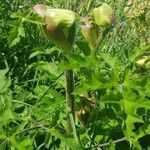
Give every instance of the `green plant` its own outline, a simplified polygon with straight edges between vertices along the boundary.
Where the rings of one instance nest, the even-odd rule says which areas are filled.
[[[113,26],[102,27],[94,22],[93,13],[93,9],[101,7],[102,3],[98,1],[83,1],[87,8],[79,1],[68,1],[62,0],[58,2],[45,1],[45,4],[53,6],[55,8],[65,8],[63,9],[52,9],[48,7],[50,12],[54,11],[63,13],[72,8],[76,13],[75,21],[73,11],[68,11],[72,18],[70,23],[63,19],[70,19],[59,16],[54,20],[50,17],[41,18],[30,10],[28,10],[29,6],[26,1],[20,2],[15,1],[11,3],[12,8],[7,11],[10,6],[10,2],[0,2],[0,8],[4,17],[1,19],[0,32],[1,33],[0,42],[2,44],[0,58],[1,56],[0,85],[0,149],[16,149],[20,150],[33,149],[88,149],[147,149],[150,147],[149,143],[150,131],[149,125],[150,117],[149,104],[150,94],[150,71],[148,66],[149,62],[149,52],[150,46],[146,39],[142,39],[145,31],[132,33],[131,31],[135,28],[124,12],[126,5],[134,10],[132,5],[130,6],[124,1],[109,1],[114,11],[116,22]],[[147,28],[147,21],[141,23]],[[45,29],[48,29],[48,37],[45,33]],[[148,11],[144,9],[145,13]],[[53,26],[55,28],[48,28]]]

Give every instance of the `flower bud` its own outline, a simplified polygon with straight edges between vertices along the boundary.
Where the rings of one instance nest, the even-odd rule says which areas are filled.
[[[150,69],[150,56],[144,56],[136,62],[137,65],[142,68]]]
[[[64,9],[55,9],[51,8],[48,6],[42,4],[38,4],[34,6],[33,9],[40,17],[45,18],[51,18],[52,22],[53,20],[53,25],[58,26],[64,27],[66,28],[70,28],[73,24],[75,20],[75,13],[72,11]]]
[[[81,31],[84,37],[89,44],[90,48],[93,50],[95,50],[96,47],[96,43],[98,38],[98,31],[97,27],[92,25],[88,18],[84,18],[81,24]]]
[[[150,69],[150,62],[149,60],[146,64],[146,69]]]
[[[111,7],[105,3],[103,4],[99,7],[94,9],[93,12],[93,16],[95,24],[96,24],[103,27],[108,27],[114,24],[115,23],[115,19],[113,11]]]
[[[150,57],[148,56],[144,56],[136,62],[137,65],[142,66],[143,66],[149,61]]]
[[[71,29],[73,30],[72,27],[74,27],[75,17],[75,13],[69,10],[61,9],[53,9],[48,6],[42,4],[38,4],[33,7],[34,12],[44,19],[45,25],[44,24],[44,29],[46,33],[55,44],[62,48],[64,52],[68,52],[72,47],[72,42],[68,41],[70,32],[72,32]]]
[[[87,123],[90,117],[90,109],[89,108],[85,106],[85,107],[77,111],[76,112],[77,117],[79,121],[80,121],[83,126],[85,126]]]
[[[147,59],[147,57],[145,55],[143,58],[140,59],[135,63],[139,66],[144,66]]]
[[[33,7],[33,11],[41,17],[44,18],[46,16],[47,12],[47,6],[42,4],[38,4],[34,6]]]

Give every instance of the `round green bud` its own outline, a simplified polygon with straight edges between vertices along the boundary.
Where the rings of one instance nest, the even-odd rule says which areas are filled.
[[[99,7],[94,9],[93,12],[93,16],[95,24],[99,25],[97,26],[108,27],[114,24],[115,20],[114,14],[112,8],[107,4],[105,3],[103,4]]]
[[[33,7],[33,11],[42,18],[44,19],[44,23],[46,23],[43,25],[45,33],[46,33],[53,42],[54,43],[60,47],[63,51],[64,52],[69,52],[72,48],[72,41],[70,41],[70,33],[72,36],[72,34],[75,30],[75,25],[74,27],[75,19],[75,13],[72,11],[64,9],[54,9],[46,5],[40,4],[38,4]]]

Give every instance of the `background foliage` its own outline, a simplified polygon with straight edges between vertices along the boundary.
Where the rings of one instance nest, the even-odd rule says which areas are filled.
[[[41,2],[56,8],[64,8],[74,10],[77,14],[77,30],[74,48],[74,53],[66,56],[68,62],[64,64],[62,55],[59,48],[55,46],[46,38],[41,29],[41,20],[29,11],[30,5],[26,0],[15,0],[7,1],[0,1],[0,90],[0,149],[5,150],[9,149],[13,150],[40,149],[38,150],[55,149],[66,149],[66,145],[73,149],[100,149],[101,146],[104,149],[150,149],[150,70],[142,67],[137,66],[136,61],[144,55],[150,55],[149,35],[150,3],[148,0],[139,1],[111,0],[102,1],[94,0],[73,0],[46,0]],[[74,69],[75,77],[75,88],[74,93],[76,100],[77,110],[82,107],[80,96],[90,91],[98,101],[97,106],[93,108],[85,126],[76,119],[76,125],[77,133],[80,143],[77,144],[72,135],[67,135],[66,130],[66,124],[65,83],[63,72],[68,69]],[[116,25],[107,32],[105,29],[100,28],[100,40],[96,57],[90,54],[90,50],[80,31],[80,18],[89,15],[93,8],[101,5],[105,1],[112,6],[115,12],[116,20]],[[38,1],[34,0],[31,5],[38,3]]]

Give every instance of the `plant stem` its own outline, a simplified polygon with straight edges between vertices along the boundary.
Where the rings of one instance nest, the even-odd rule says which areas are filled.
[[[106,143],[105,143],[98,145],[94,145],[93,148],[97,149],[97,147],[102,147],[100,148],[107,146],[111,145],[109,144],[114,144],[119,143],[125,141],[127,141],[126,137],[123,137],[123,138],[116,140]]]
[[[69,133],[72,133],[73,131],[73,129],[69,115],[70,114],[72,114],[74,120],[75,116],[75,104],[74,95],[72,94],[74,90],[74,81],[73,74],[73,70],[68,70],[65,72],[66,80],[66,101],[67,105],[68,117],[67,132]]]
[[[72,134],[72,132],[75,139],[76,143],[80,143],[81,147],[82,146],[79,138],[76,131],[75,120],[75,99],[73,94],[74,88],[74,81],[73,70],[68,70],[65,72],[66,80],[66,98],[67,110],[68,114],[67,127],[67,132],[68,134]]]

